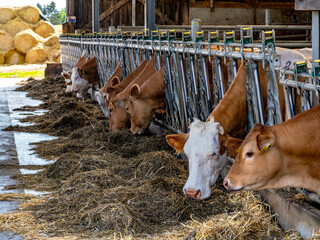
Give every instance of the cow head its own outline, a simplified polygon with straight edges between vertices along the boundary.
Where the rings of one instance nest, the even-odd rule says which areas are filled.
[[[120,79],[116,76],[111,79],[110,78],[110,83],[109,80],[106,84],[100,91],[102,95],[106,100],[107,101],[109,101],[113,95],[114,95],[116,91],[115,86],[119,84],[120,83]]]
[[[169,135],[165,138],[169,144],[176,147],[178,151],[181,151],[183,146],[183,151],[189,159],[189,176],[183,190],[186,195],[196,199],[201,200],[209,197],[211,193],[210,187],[215,183],[219,175],[226,163],[226,153],[221,153],[220,149],[219,136],[223,135],[224,131],[222,126],[211,118],[210,121],[202,122],[200,120],[196,120],[191,124],[188,140],[185,135],[179,135],[177,138],[172,134],[173,138]],[[185,140],[185,145],[183,142]]]
[[[135,83],[131,88],[130,92],[130,96],[126,102],[126,111],[130,114],[131,130],[132,134],[140,134],[144,132],[149,126],[157,114],[164,114],[164,108],[159,107],[159,103],[163,102],[162,106],[164,106],[164,98],[155,97],[145,98],[141,97],[140,91],[140,87]]]
[[[115,131],[124,129],[128,127],[129,127],[130,122],[129,118],[129,114],[127,112],[125,108],[125,101],[109,101],[108,107],[109,115],[109,131],[111,132],[115,132]]]
[[[224,180],[224,185],[227,190],[239,190],[243,189],[250,190],[256,190],[268,188],[268,184],[270,184],[277,175],[280,169],[281,164],[279,155],[280,153],[275,147],[276,138],[274,134],[266,127],[260,124],[256,124],[246,137],[239,149],[239,152],[228,174]]]
[[[65,71],[61,73],[61,75],[64,79],[67,86],[66,88],[66,92],[71,92],[72,90],[71,86],[72,84],[71,76],[72,72],[73,71],[65,72]]]
[[[78,93],[82,90],[88,89],[91,85],[88,81],[80,77],[79,71],[78,67],[74,67],[72,70],[71,78],[72,82],[72,91]]]

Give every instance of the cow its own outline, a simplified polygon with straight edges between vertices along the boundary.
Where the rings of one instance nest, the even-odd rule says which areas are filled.
[[[71,89],[72,82],[71,77],[72,71],[67,71],[69,72],[63,71],[61,74],[61,75],[64,79],[67,87],[66,88],[65,92],[68,93],[68,92],[72,92],[72,87]]]
[[[164,85],[164,74],[163,67],[154,74],[140,86],[137,84],[133,85],[130,90],[130,95],[126,102],[126,111],[130,114],[131,129],[132,134],[140,134],[144,132],[150,125],[157,114],[165,114]],[[151,125],[151,131],[154,131],[155,127],[154,125]]]
[[[95,92],[95,96],[104,114],[108,119],[109,115],[109,114],[106,101],[107,91],[106,91],[108,87],[111,87],[115,82],[118,83],[120,82],[121,76],[121,64],[120,61],[113,73],[110,77],[106,82],[105,84],[99,91]]]
[[[224,187],[228,190],[250,190],[273,189],[288,187],[305,188],[320,195],[320,131],[317,130],[320,123],[320,105],[319,105],[307,111],[303,112],[288,120],[280,124],[266,127],[258,123],[256,123],[244,140],[239,149],[236,159],[224,181]]]
[[[225,166],[227,154],[231,157],[236,157],[236,152],[247,132],[247,117],[245,67],[241,65],[234,80],[226,94],[210,115],[207,120],[213,124],[219,123],[222,130],[214,132],[219,135],[219,141],[215,140],[216,136],[205,137],[209,134],[206,130],[191,131],[187,134],[175,134],[166,136],[167,143],[175,149],[179,153],[183,152],[187,155],[189,162],[189,176],[183,190],[186,195],[196,199],[202,200],[210,196],[211,192],[210,188],[215,182],[222,169],[208,168],[215,165],[211,161],[223,163]],[[293,61],[300,61],[305,60],[304,56],[294,50],[280,49],[276,51],[281,54],[281,63],[283,67],[289,58]],[[259,72],[264,108],[266,109],[267,98],[266,93],[266,73],[259,62]],[[285,111],[283,88],[279,86],[279,100],[281,104],[281,111],[283,115]],[[214,159],[208,153],[214,149],[220,149]],[[196,144],[188,144],[189,137]],[[201,145],[202,152],[198,149]],[[200,128],[196,129],[205,129],[204,127]],[[212,116],[213,118],[215,122],[212,121]],[[198,122],[196,125],[199,126]]]
[[[109,112],[109,131],[113,132],[119,130],[129,127],[130,123],[130,118],[129,114],[126,110],[125,105],[126,101],[129,97],[131,88],[135,83],[139,86],[155,73],[155,55],[145,66],[141,72],[120,92],[118,94],[114,94],[110,97],[108,106]]]
[[[72,70],[72,76],[71,74],[72,84],[72,91],[78,93],[79,93],[81,98],[84,98],[86,93],[88,92],[89,88],[94,88],[98,86],[99,78],[98,74],[96,57],[95,56],[87,59],[85,63],[78,67],[75,66]],[[92,94],[91,96],[94,100],[95,95]]]

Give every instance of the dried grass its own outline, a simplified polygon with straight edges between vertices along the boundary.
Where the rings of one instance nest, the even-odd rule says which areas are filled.
[[[14,8],[8,7],[3,7],[1,8],[0,9],[0,23],[3,24],[7,23],[9,21],[14,18],[15,18],[15,12]]]
[[[72,236],[87,239],[285,239],[299,237],[296,233],[283,231],[279,228],[267,206],[263,203],[251,192],[229,193],[222,187],[221,178],[212,189],[212,196],[204,201],[195,201],[184,196],[182,189],[188,175],[187,162],[177,158],[165,142],[164,135],[156,136],[147,135],[133,136],[128,129],[114,133],[108,133],[107,122],[97,104],[90,100],[81,101],[64,92],[64,81],[60,78],[51,78],[40,81],[32,81],[19,90],[29,91],[29,95],[45,101],[41,107],[51,110],[43,116],[27,118],[37,123],[33,126],[25,127],[12,127],[8,130],[14,130],[49,133],[61,137],[53,141],[36,144],[36,152],[42,157],[59,159],[53,164],[48,166],[41,172],[16,179],[20,182],[16,187],[27,186],[31,188],[51,190],[52,194],[43,199],[38,203],[23,207],[23,212],[32,213],[34,221],[40,223],[39,228],[30,229],[26,227],[21,230],[28,237],[32,232],[45,233],[52,237]],[[21,214],[25,218],[30,216]],[[16,231],[19,229],[11,227]]]

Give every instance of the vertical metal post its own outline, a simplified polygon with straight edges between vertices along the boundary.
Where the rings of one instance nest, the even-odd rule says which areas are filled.
[[[191,36],[193,41],[197,40],[196,39],[196,32],[200,32],[201,30],[201,20],[199,19],[193,19],[191,22]]]
[[[99,27],[99,0],[92,0],[92,32],[100,32]]]
[[[265,12],[265,25],[270,25],[271,23],[271,16],[270,9],[266,9]]]
[[[136,26],[136,0],[132,0],[132,26]]]
[[[149,35],[151,35],[151,31],[155,30],[155,0],[146,0],[145,5],[145,28],[149,29]]]
[[[319,13],[320,11],[312,11],[312,48],[313,54],[312,59],[314,60],[319,59],[320,55],[319,43],[320,39],[320,35],[319,31],[320,21]]]

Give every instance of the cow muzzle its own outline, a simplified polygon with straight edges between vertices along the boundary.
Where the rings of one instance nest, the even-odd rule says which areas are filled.
[[[234,184],[232,184],[230,179],[225,178],[223,184],[224,187],[229,191],[238,191],[242,190],[242,186],[240,187],[236,187],[232,185]]]
[[[187,188],[189,189],[185,189],[184,192],[186,196],[199,200],[200,200],[201,196],[201,190],[199,189],[195,189]]]

